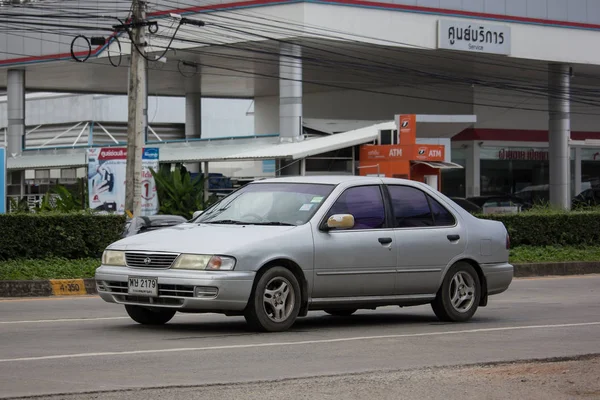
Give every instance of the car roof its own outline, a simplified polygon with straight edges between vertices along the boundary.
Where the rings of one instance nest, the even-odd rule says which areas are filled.
[[[301,183],[324,184],[337,185],[342,183],[353,182],[359,183],[362,182],[373,182],[382,183],[383,180],[386,183],[390,182],[399,183],[407,183],[414,184],[415,181],[395,178],[381,178],[370,176],[342,175],[319,175],[317,176],[296,176],[269,178],[255,181],[252,183]]]

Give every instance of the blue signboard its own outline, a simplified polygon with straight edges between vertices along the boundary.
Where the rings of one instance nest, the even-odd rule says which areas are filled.
[[[6,214],[6,150],[4,147],[0,147],[0,214]]]

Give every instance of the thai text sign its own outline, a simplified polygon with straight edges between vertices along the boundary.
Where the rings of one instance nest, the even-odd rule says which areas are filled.
[[[364,145],[360,147],[360,159],[363,160],[400,161],[444,161],[445,157],[445,147],[442,145],[417,144],[415,145]]]
[[[511,32],[509,26],[466,22],[454,20],[438,20],[438,48],[443,49],[494,54],[509,55],[511,50]]]

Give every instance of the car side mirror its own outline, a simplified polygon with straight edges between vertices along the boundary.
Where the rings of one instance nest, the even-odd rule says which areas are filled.
[[[335,214],[328,218],[327,223],[327,229],[350,229],[354,227],[355,221],[353,215],[349,214]]]
[[[203,214],[204,211],[202,210],[198,210],[200,211],[195,211],[193,214],[193,215],[192,219],[196,219],[198,217],[202,214]]]

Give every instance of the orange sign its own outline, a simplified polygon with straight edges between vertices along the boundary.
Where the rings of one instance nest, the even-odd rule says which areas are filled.
[[[430,161],[444,161],[445,157],[445,147],[442,145],[413,145],[413,152],[411,160]]]
[[[413,145],[416,141],[416,117],[413,113],[408,115],[399,115],[397,124],[398,128],[399,136],[399,143],[402,145]]]
[[[411,152],[410,146],[394,145],[386,145],[372,146],[366,145],[360,147],[360,159],[369,160],[380,160],[384,161],[391,160],[407,160]]]
[[[392,161],[404,160],[409,161],[413,160],[430,161],[443,161],[445,157],[445,149],[443,145],[365,145],[360,147],[360,160],[367,160]]]

